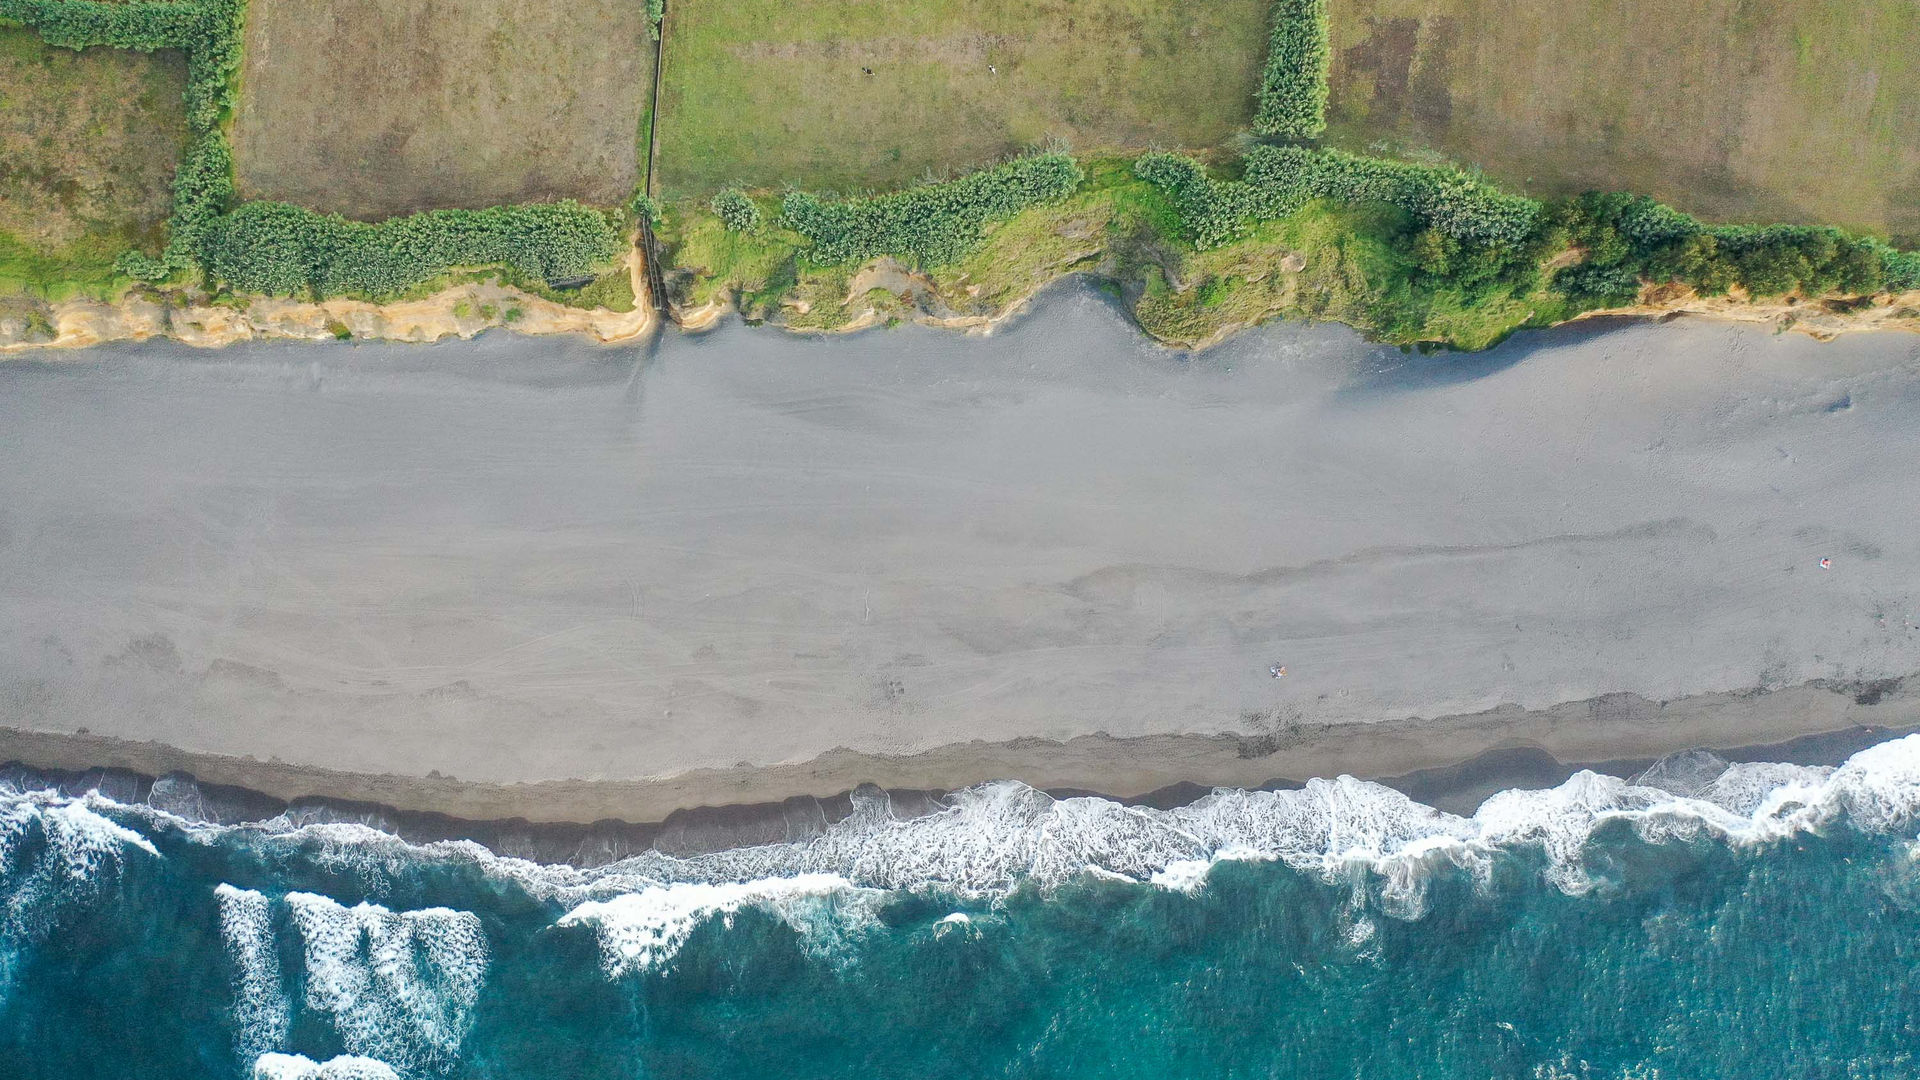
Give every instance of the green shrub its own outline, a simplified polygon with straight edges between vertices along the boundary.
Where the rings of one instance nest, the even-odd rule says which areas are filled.
[[[1920,251],[1899,252],[1889,247],[1881,250],[1887,289],[1897,291],[1920,289]]]
[[[1679,211],[1645,197],[1613,193],[1590,193],[1557,203],[1547,214],[1548,224],[1566,247],[1580,251],[1582,261],[1557,273],[1553,285],[1576,302],[1609,305],[1629,300],[1642,282],[1682,282],[1703,295],[1718,295],[1737,285],[1758,298],[1787,295],[1866,295],[1890,288],[1903,288],[1915,255],[1897,251],[1876,239],[1856,237],[1832,227],[1782,225],[1760,226],[1708,226]]]
[[[1471,243],[1521,244],[1531,235],[1540,204],[1524,197],[1508,194],[1463,171],[1445,166],[1432,166],[1363,157],[1335,150],[1311,151],[1294,147],[1256,147],[1247,155],[1246,182],[1274,193],[1277,205],[1290,205],[1304,198],[1321,198],[1350,203],[1377,201],[1397,206],[1455,239]]]
[[[1328,15],[1325,0],[1274,0],[1269,53],[1263,70],[1254,130],[1257,134],[1293,139],[1315,139],[1325,128],[1330,60]]]
[[[636,222],[644,221],[657,226],[662,220],[662,211],[658,202],[645,192],[644,188],[637,188],[628,201],[627,210],[629,217]]]
[[[1065,197],[1077,187],[1084,176],[1076,161],[1064,153],[1048,153],[1026,157],[949,182],[929,184],[888,195],[828,202],[806,192],[790,192],[783,201],[782,222],[812,242],[806,256],[821,265],[858,262],[886,254],[913,259],[923,266],[946,264],[968,253],[979,244],[983,225],[1009,217],[1024,209]]]
[[[616,257],[623,243],[619,228],[607,213],[569,201],[473,210],[432,210],[371,225],[276,202],[249,202],[213,223],[204,240],[206,272],[240,290],[278,295],[356,295],[379,299],[391,297],[454,268],[503,265],[524,276],[549,280],[582,275]]]
[[[664,0],[647,0],[646,7],[646,15],[650,39],[656,42],[660,40],[661,26],[664,16]]]
[[[1197,161],[1169,154],[1146,154],[1136,165],[1136,174],[1168,192],[1192,241],[1200,248],[1216,247],[1242,234],[1250,222],[1289,216],[1314,197],[1345,203],[1382,202],[1402,208],[1422,223],[1464,243],[1521,245],[1531,237],[1540,204],[1505,193],[1460,170],[1367,158],[1332,150],[1259,146],[1247,153],[1244,182],[1211,180]]]
[[[715,195],[710,204],[712,211],[720,220],[724,227],[731,231],[749,233],[757,232],[762,224],[762,216],[759,206],[750,198],[737,188],[727,188]]]
[[[1252,221],[1285,216],[1298,208],[1299,202],[1289,201],[1283,193],[1238,181],[1222,181],[1210,177],[1201,163],[1178,154],[1152,153],[1135,160],[1134,175],[1166,191],[1188,239],[1201,249],[1217,247],[1243,236]]]

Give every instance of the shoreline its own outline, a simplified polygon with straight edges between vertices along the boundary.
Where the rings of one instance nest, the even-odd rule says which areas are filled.
[[[806,761],[701,769],[650,779],[559,779],[515,784],[471,782],[443,775],[366,774],[176,748],[158,742],[0,727],[0,762],[37,773],[67,775],[82,791],[90,781],[144,798],[154,778],[184,775],[252,815],[235,820],[267,818],[290,804],[343,810],[316,820],[361,820],[433,839],[486,835],[546,850],[619,837],[621,850],[671,834],[682,849],[704,848],[702,833],[775,840],[844,816],[855,789],[885,789],[901,805],[994,780],[1014,780],[1056,795],[1091,794],[1129,804],[1170,806],[1192,801],[1214,787],[1276,788],[1344,774],[1382,783],[1430,805],[1464,815],[1495,790],[1518,785],[1553,786],[1581,767],[1627,775],[1675,753],[1706,748],[1734,760],[1788,760],[1767,753],[1803,744],[1802,764],[1834,763],[1862,747],[1920,727],[1920,676],[1860,682],[1816,681],[1781,689],[1699,694],[1663,703],[1620,693],[1533,710],[1508,706],[1473,714],[1352,724],[1301,725],[1266,734],[1089,735],[1061,741],[1033,738],[948,744],[922,753],[894,756],[837,749]]]

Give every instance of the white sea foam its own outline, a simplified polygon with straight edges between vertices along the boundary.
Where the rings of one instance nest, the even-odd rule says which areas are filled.
[[[856,795],[853,814],[811,839],[678,858],[651,852],[587,870],[502,857],[468,841],[415,846],[361,825],[305,825],[283,820],[233,828],[170,821],[211,843],[231,838],[357,873],[376,886],[424,859],[468,864],[480,873],[514,880],[537,898],[562,905],[569,921],[600,929],[610,969],[629,971],[670,960],[700,920],[751,904],[774,912],[802,932],[810,948],[828,951],[871,919],[866,890],[932,889],[962,896],[993,897],[1025,884],[1045,889],[1088,876],[1194,890],[1226,859],[1269,858],[1365,892],[1388,915],[1414,918],[1424,909],[1427,884],[1436,868],[1465,867],[1486,880],[1500,851],[1529,850],[1544,854],[1548,880],[1573,895],[1592,887],[1584,857],[1595,829],[1621,821],[1652,843],[1703,837],[1743,846],[1846,824],[1870,833],[1911,836],[1920,825],[1920,735],[1866,749],[1836,769],[1769,764],[1727,765],[1705,755],[1650,772],[1643,784],[1583,771],[1552,789],[1501,791],[1468,817],[1441,812],[1384,786],[1347,777],[1317,779],[1289,792],[1219,789],[1190,805],[1170,810],[1130,807],[1099,798],[1056,799],[1016,782],[992,782],[952,794],[939,812],[896,818],[885,796]],[[315,898],[302,924],[312,962],[323,963],[333,949],[369,957],[358,975],[334,987],[348,998],[374,983],[367,963],[390,914],[357,914]],[[75,804],[63,813],[86,814],[113,853],[144,840]],[[380,1023],[354,1021],[371,1047],[393,1029]],[[18,801],[0,800],[0,814],[21,814]],[[42,815],[59,800],[45,797],[30,812]],[[139,807],[128,812],[160,820],[160,811]],[[423,1045],[444,1046],[444,1031]],[[0,854],[8,834],[0,816]]]
[[[479,919],[471,913],[438,908],[399,912],[365,903],[350,908],[322,895],[294,892],[284,898],[304,946],[306,1007],[328,1014],[345,1048],[352,1054],[376,1057],[409,1074],[440,1071],[457,1061],[488,966],[488,947]]]
[[[378,1059],[355,1055],[343,1055],[318,1063],[301,1055],[274,1053],[263,1053],[256,1058],[251,1072],[252,1080],[400,1080],[393,1068]]]
[[[232,967],[234,1036],[236,1053],[244,1060],[256,1058],[284,1045],[290,1025],[290,1007],[282,983],[281,971],[273,930],[270,899],[257,891],[241,889],[223,883],[215,889],[225,949]]]
[[[560,919],[558,925],[589,925],[597,931],[604,970],[613,978],[666,965],[680,950],[697,925],[716,914],[729,918],[744,906],[763,908],[800,932],[805,940],[821,943],[820,952],[832,952],[832,945],[872,923],[871,896],[878,890],[860,890],[839,875],[807,874],[792,878],[717,884],[695,883],[670,884],[580,904]]]
[[[0,932],[0,1003],[7,999],[24,952],[40,941],[75,907],[93,901],[106,883],[118,875],[133,848],[158,858],[158,852],[147,838],[95,812],[88,800],[69,799],[41,791],[0,796]]]

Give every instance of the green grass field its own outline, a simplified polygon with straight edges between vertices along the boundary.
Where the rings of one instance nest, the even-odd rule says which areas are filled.
[[[1176,6],[1159,0],[928,0],[889,4],[842,0],[674,0],[668,14],[656,172],[665,196],[704,195],[727,183],[850,190],[898,186],[930,171],[964,170],[1056,136],[1081,153],[1148,146],[1206,148],[1229,138],[1248,123],[1267,42],[1267,0],[1215,0]]]
[[[170,208],[170,182],[187,136],[183,99],[185,60],[176,53],[142,54],[99,48],[78,51],[47,46],[31,31],[0,27],[0,297],[31,296],[55,301],[76,293],[102,294],[115,284],[114,259],[129,247],[155,252],[165,243],[165,221]]]
[[[1530,0],[1338,0],[1330,5],[1334,59],[1329,141],[1352,150],[1436,155],[1480,167],[1507,186],[1541,196],[1597,188],[1644,192],[1711,220],[1829,223],[1920,244],[1920,7],[1911,0],[1812,0],[1794,4],[1744,0],[1614,0],[1551,4]]]

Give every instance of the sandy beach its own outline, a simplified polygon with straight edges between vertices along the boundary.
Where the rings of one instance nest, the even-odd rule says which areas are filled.
[[[497,336],[431,347],[246,345],[211,354],[154,342],[0,365],[0,737],[0,758],[193,772],[282,795],[328,794],[477,817],[656,820],[675,807],[830,794],[861,782],[944,789],[996,776],[1129,795],[1180,782],[1244,784],[1342,771],[1383,777],[1451,763],[1500,746],[1541,746],[1566,761],[1644,758],[1691,745],[1749,746],[1856,725],[1911,726],[1920,714],[1900,678],[1920,670],[1920,340],[1864,334],[1829,343],[1714,323],[1594,325],[1526,336],[1483,356],[1415,356],[1367,345],[1340,327],[1271,326],[1192,359],[1147,345],[1096,293],[1068,286],[985,340],[913,328],[818,341],[730,324],[647,352]]]

